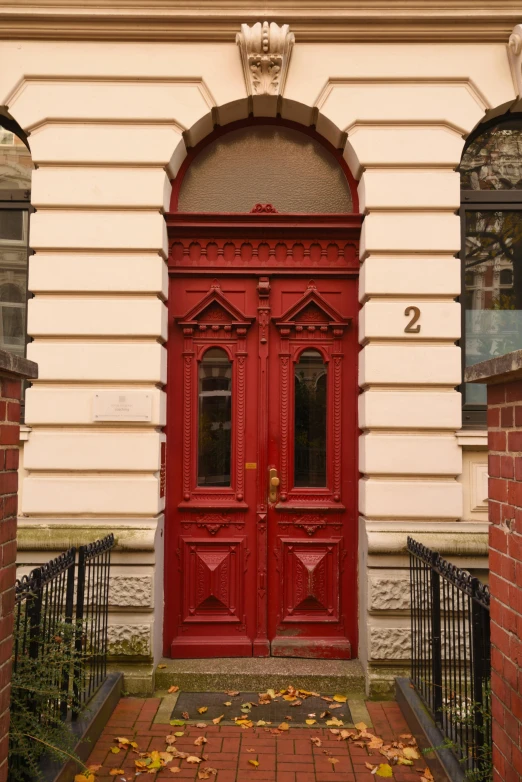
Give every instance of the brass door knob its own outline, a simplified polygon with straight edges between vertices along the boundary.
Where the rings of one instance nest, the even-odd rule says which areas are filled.
[[[277,502],[278,496],[278,488],[280,484],[280,480],[278,476],[276,468],[269,468],[269,502],[273,503]]]

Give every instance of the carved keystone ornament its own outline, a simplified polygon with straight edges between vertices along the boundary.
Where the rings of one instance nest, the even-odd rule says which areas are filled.
[[[283,93],[292,50],[295,40],[294,34],[289,31],[289,25],[280,26],[269,22],[257,23],[251,27],[246,24],[241,24],[241,32],[236,35],[236,42],[240,48],[246,86],[248,95],[264,95],[277,96]]]
[[[508,44],[508,56],[515,84],[518,98],[522,96],[522,25],[518,24],[514,28],[510,36]]]

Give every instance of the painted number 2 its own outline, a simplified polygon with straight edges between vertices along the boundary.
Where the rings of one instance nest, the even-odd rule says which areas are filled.
[[[415,325],[419,319],[421,312],[419,308],[415,306],[410,306],[405,309],[404,314],[406,316],[411,316],[411,319],[404,329],[404,333],[413,333],[418,334],[421,329],[420,323],[419,325]]]

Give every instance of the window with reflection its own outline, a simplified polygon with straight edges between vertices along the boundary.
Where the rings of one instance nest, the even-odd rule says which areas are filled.
[[[198,486],[230,486],[231,477],[232,385],[232,365],[226,352],[220,348],[210,348],[205,353],[199,365],[198,390]]]
[[[295,388],[294,483],[296,487],[326,487],[327,436],[327,367],[320,352],[311,348],[302,352],[295,366],[294,384]]]
[[[29,204],[32,164],[30,152],[24,142],[8,126],[9,122],[5,121],[5,127],[0,124],[0,348],[21,356],[25,355],[26,337],[27,265],[28,260]]]

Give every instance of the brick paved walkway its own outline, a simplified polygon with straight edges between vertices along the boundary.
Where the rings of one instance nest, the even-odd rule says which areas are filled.
[[[176,739],[175,747],[179,751],[197,755],[203,754],[208,758],[199,767],[178,759],[169,762],[168,766],[180,766],[180,773],[173,773],[167,769],[161,769],[154,777],[149,772],[138,776],[140,782],[150,778],[159,779],[197,780],[198,770],[205,766],[210,766],[218,770],[216,782],[378,782],[379,778],[369,772],[365,763],[379,764],[387,761],[380,753],[356,746],[350,741],[339,741],[327,729],[295,727],[284,733],[273,735],[262,727],[245,729],[235,726],[210,725],[204,728],[198,728],[188,725],[185,729],[153,722],[161,702],[159,698],[142,699],[125,697],[120,702],[91,754],[87,764],[103,764],[96,772],[96,782],[135,780],[135,760],[139,757],[135,752],[122,750],[117,754],[111,753],[110,748],[116,745],[116,738],[123,737],[136,742],[140,752],[162,751],[166,749],[165,735],[184,730],[184,736]],[[409,731],[397,704],[393,702],[375,703],[367,702],[367,707],[373,726],[370,731],[388,743]],[[393,779],[397,782],[418,782],[425,763],[421,760],[415,763],[415,767],[393,766]],[[194,739],[204,735],[208,740],[203,749],[194,746]],[[314,746],[309,738],[317,736],[322,740],[322,747]],[[110,769],[123,768],[124,775],[110,775]],[[334,765],[329,762],[324,750],[340,761]],[[248,763],[249,759],[260,761],[257,769]]]

